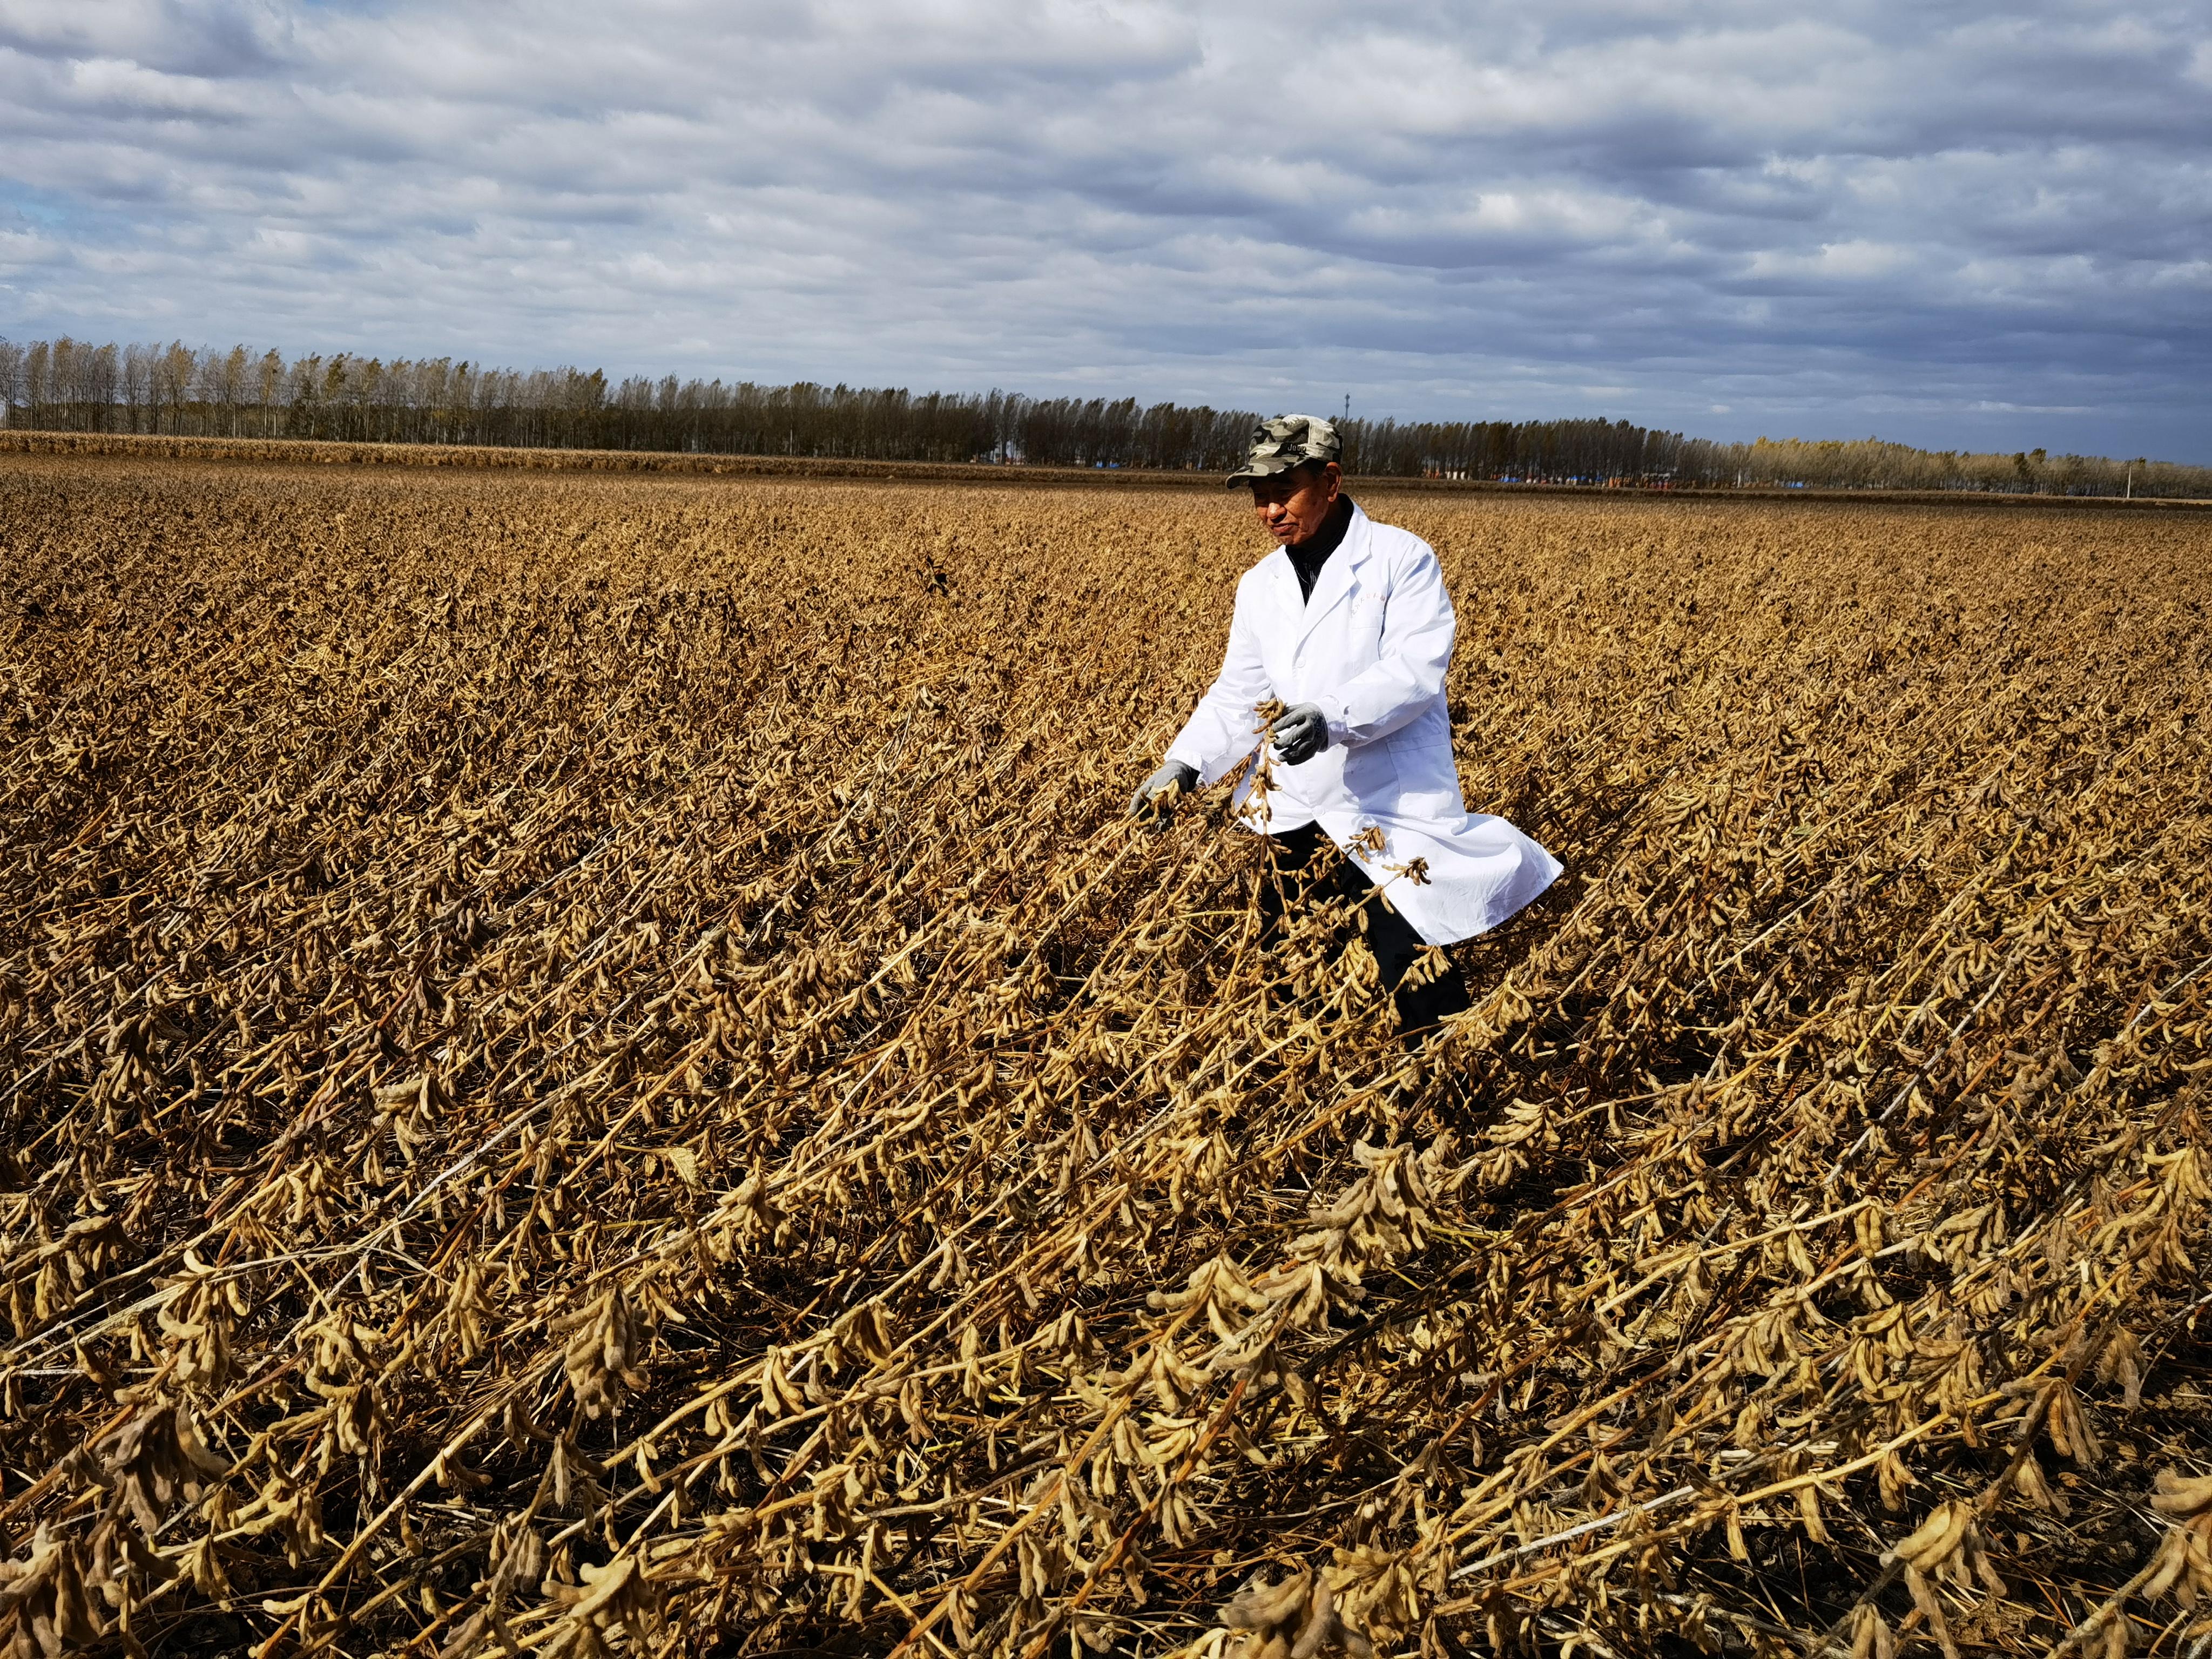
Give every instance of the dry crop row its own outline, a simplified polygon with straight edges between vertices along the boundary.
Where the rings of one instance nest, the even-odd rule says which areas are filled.
[[[1022,466],[1012,471],[984,463],[889,461],[849,457],[419,443],[56,431],[0,426],[0,455],[325,467],[360,467],[692,477],[773,477],[813,480],[868,479],[915,483],[1117,487],[1128,481],[1124,474],[1076,466]],[[1218,489],[1218,476],[1187,472],[1152,472],[1145,476],[1149,486]],[[2069,497],[2022,497],[2017,504],[2071,506]]]
[[[1252,843],[1203,810],[1156,834],[1119,812],[1214,665],[1249,526],[1203,496],[11,461],[0,471],[0,1257],[13,1333],[0,1374],[0,1638],[16,1651],[997,1653],[1097,1650],[1262,1659],[1399,1652],[2202,1651],[2212,1571],[2206,1351],[2208,802],[2205,531],[2177,519],[1406,496],[1374,503],[1437,545],[1460,607],[1455,712],[1468,798],[1538,835],[1571,872],[1534,911],[1459,953],[1475,1010],[1408,1056],[1358,949],[1332,960],[1327,915],[1257,951]]]

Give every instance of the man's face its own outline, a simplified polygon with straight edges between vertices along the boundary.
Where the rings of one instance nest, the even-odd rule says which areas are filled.
[[[1341,473],[1338,464],[1328,463],[1318,467],[1305,465],[1283,475],[1250,482],[1255,507],[1261,523],[1279,546],[1303,544],[1320,531],[1340,494]]]

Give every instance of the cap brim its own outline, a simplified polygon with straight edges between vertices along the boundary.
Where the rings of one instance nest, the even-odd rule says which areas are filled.
[[[1244,467],[1229,475],[1224,483],[1226,487],[1234,487],[1239,483],[1279,477],[1304,464],[1303,460],[1284,462],[1270,466],[1261,466],[1248,462]]]

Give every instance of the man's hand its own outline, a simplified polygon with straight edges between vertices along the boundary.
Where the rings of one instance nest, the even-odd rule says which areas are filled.
[[[1298,765],[1328,747],[1328,737],[1326,718],[1318,704],[1303,703],[1288,708],[1270,724],[1269,733],[1277,760],[1285,765]]]
[[[1163,821],[1171,814],[1173,798],[1194,787],[1199,776],[1196,769],[1183,763],[1171,760],[1166,762],[1139,786],[1131,799],[1129,811],[1132,815],[1140,815],[1149,808],[1156,809]]]

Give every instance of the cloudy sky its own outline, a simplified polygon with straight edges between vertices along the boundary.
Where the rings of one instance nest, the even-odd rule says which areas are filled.
[[[456,356],[513,365],[1105,395],[1429,416],[1621,416],[1720,437],[1885,435],[1939,447],[2045,447],[2212,462],[2212,9],[2185,3],[1964,5],[1949,0],[1588,0],[1152,4],[1110,0],[623,1],[0,0],[0,333]]]

